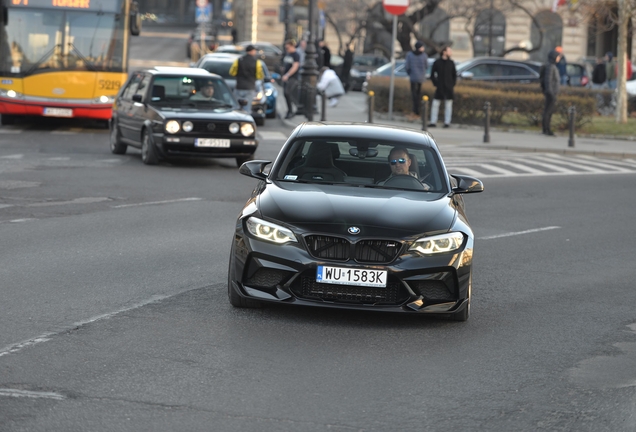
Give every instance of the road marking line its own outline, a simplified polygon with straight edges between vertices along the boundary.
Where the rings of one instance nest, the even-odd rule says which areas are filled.
[[[525,158],[521,159],[516,159],[514,160],[528,164],[541,166],[541,167],[550,169],[556,172],[567,174],[580,174],[583,172],[570,170],[553,164],[544,163],[536,160],[533,158]],[[552,172],[547,172],[548,175]]]
[[[451,166],[447,166],[447,171],[455,173],[454,171],[456,170],[466,175],[472,176],[478,178],[482,177],[486,177],[486,174],[473,170],[469,168],[459,166],[455,166],[449,165]]]
[[[192,197],[186,198],[170,200],[151,202],[138,203],[132,204],[128,204],[113,206],[110,208],[121,208],[141,206],[152,205],[156,205],[172,203],[180,202],[193,201],[201,201],[203,198]]]
[[[552,226],[548,227],[526,230],[517,232],[513,232],[505,233],[497,235],[481,237],[477,238],[480,240],[486,240],[514,236],[527,234],[540,232],[562,228],[558,226]]]
[[[19,134],[23,132],[23,130],[21,129],[10,129],[0,128],[0,134]]]
[[[73,204],[87,204],[101,202],[106,201],[110,201],[112,198],[104,197],[83,197],[67,201],[57,201],[45,202],[33,203],[25,205],[25,207],[41,207],[62,205]]]
[[[286,140],[288,136],[280,132],[274,131],[259,131],[258,134],[262,140]]]
[[[500,164],[503,164],[514,167],[514,168],[518,169],[527,173],[540,174],[544,174],[544,172],[524,165],[508,161],[500,160],[495,161]]]
[[[479,166],[480,168],[484,168],[495,173],[502,174],[508,176],[516,176],[520,174],[495,166],[491,164],[480,164]]]
[[[52,399],[57,400],[63,400],[67,398],[59,393],[52,392],[32,391],[14,389],[4,388],[0,388],[0,396],[15,397],[40,398]]]
[[[18,352],[25,348],[44,342],[49,341],[52,337],[67,331],[76,329],[91,323],[111,318],[119,314],[137,309],[163,300],[170,297],[165,295],[156,295],[144,301],[132,305],[128,307],[122,308],[110,313],[101,314],[83,321],[79,321],[69,326],[64,327],[55,332],[47,332],[33,338],[20,342],[12,344],[0,349],[0,357],[10,354]]]
[[[5,208],[13,207],[13,205],[9,204],[0,204],[0,209]]]
[[[142,31],[139,36],[146,37],[161,37],[166,38],[185,39],[189,39],[189,35],[187,34],[183,34],[164,32],[152,32]]]
[[[574,158],[576,161],[576,163],[588,165],[595,167],[605,168],[616,171],[621,172],[633,172],[633,168],[632,170],[619,166],[596,159],[592,160],[584,158]],[[557,159],[564,159],[559,155],[550,155]]]
[[[0,159],[21,159],[25,156],[22,154],[15,154],[13,155],[1,156]]]

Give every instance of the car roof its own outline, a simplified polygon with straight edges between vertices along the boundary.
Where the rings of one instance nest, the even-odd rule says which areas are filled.
[[[292,134],[295,138],[310,137],[360,139],[393,141],[398,145],[402,143],[407,144],[418,144],[429,147],[435,146],[435,141],[428,132],[394,126],[377,124],[344,122],[307,122],[298,126]]]
[[[222,62],[232,62],[238,58],[242,57],[241,56],[240,54],[230,53],[224,53],[220,52],[218,53],[211,53],[204,55],[201,59],[201,61],[206,60],[212,60]]]
[[[208,77],[212,75],[207,70],[200,68],[179,67],[169,66],[155,66],[152,68],[146,70],[152,74],[159,75],[180,75],[199,76],[203,76]]]

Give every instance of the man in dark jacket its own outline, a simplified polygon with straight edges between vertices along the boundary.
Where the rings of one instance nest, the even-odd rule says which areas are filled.
[[[254,96],[256,85],[256,80],[262,80],[264,77],[262,66],[256,58],[256,48],[249,44],[246,48],[246,54],[241,57],[234,62],[230,69],[229,74],[236,77],[236,81],[235,94],[238,99],[245,99],[248,103],[242,107],[247,113],[251,113],[252,103]]]
[[[607,78],[606,67],[605,63],[602,58],[597,58],[595,66],[592,73],[592,89],[601,89],[605,88]]]
[[[431,118],[429,127],[436,127],[440,105],[442,100],[444,101],[445,114],[444,117],[444,128],[450,127],[452,116],[452,109],[454,94],[454,88],[457,78],[457,74],[454,61],[451,59],[452,51],[450,47],[445,47],[442,51],[440,56],[433,65],[431,72],[431,79],[436,89],[431,110]]]
[[[352,51],[353,45],[348,45],[344,55],[344,59],[340,75],[340,79],[344,87],[345,91],[349,91],[350,85],[349,79],[350,77],[350,73],[353,63],[353,49]]]
[[[551,51],[548,55],[548,62],[543,65],[540,70],[540,83],[545,99],[545,103],[542,122],[543,129],[542,133],[549,136],[553,136],[555,135],[551,129],[551,117],[555,110],[557,97],[559,91],[560,79],[559,72],[556,65],[560,59],[561,54],[555,51]]]
[[[320,50],[322,62],[321,65],[323,67],[331,68],[331,53],[329,48],[324,40],[320,40],[319,43]]]
[[[424,45],[421,41],[417,41],[414,50],[407,53],[405,61],[405,69],[409,77],[413,106],[412,111],[415,118],[419,117],[420,113],[420,97],[421,87],[426,78],[426,72],[428,61],[427,55],[424,51]]]

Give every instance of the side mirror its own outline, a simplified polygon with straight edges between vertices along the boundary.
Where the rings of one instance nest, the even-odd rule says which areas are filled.
[[[244,99],[239,99],[238,102],[241,107],[242,105],[242,107],[247,105],[248,103],[248,101]]]
[[[462,194],[483,192],[484,188],[483,183],[479,180],[473,177],[462,175],[452,175],[457,181],[457,186],[452,189],[453,194]]]
[[[142,95],[138,94],[134,94],[132,97],[132,101],[135,102],[142,103]]]
[[[263,171],[266,166],[271,163],[271,161],[259,160],[252,160],[254,161],[249,161],[242,164],[239,169],[239,173],[251,177],[261,180],[267,179],[267,175]]]
[[[470,80],[474,78],[474,74],[471,72],[465,71],[461,73],[460,76],[463,79]]]

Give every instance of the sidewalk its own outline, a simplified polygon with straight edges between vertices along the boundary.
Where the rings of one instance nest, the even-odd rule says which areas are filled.
[[[568,146],[569,137],[568,133],[550,137],[537,133],[522,131],[504,131],[490,128],[490,143],[483,143],[484,127],[453,125],[448,129],[443,129],[441,121],[438,128],[428,128],[440,148],[450,145],[478,147],[486,149],[504,149],[521,151],[540,152],[571,153],[623,158],[631,158],[636,157],[636,142],[628,140],[575,137],[575,144],[573,148]],[[340,101],[336,107],[331,108],[327,107],[326,121],[353,122],[364,122],[368,121],[367,106],[367,95],[361,92],[348,92]],[[412,122],[400,115],[394,115],[394,120],[388,120],[388,115],[375,112],[373,117],[376,124],[384,124],[421,130],[421,121]],[[287,106],[280,87],[277,102],[277,111],[286,125],[293,128],[306,121],[306,117],[298,115],[288,120],[283,118],[287,112]],[[319,121],[322,115],[318,112],[314,114],[314,121]],[[320,101],[317,106],[320,110]]]

